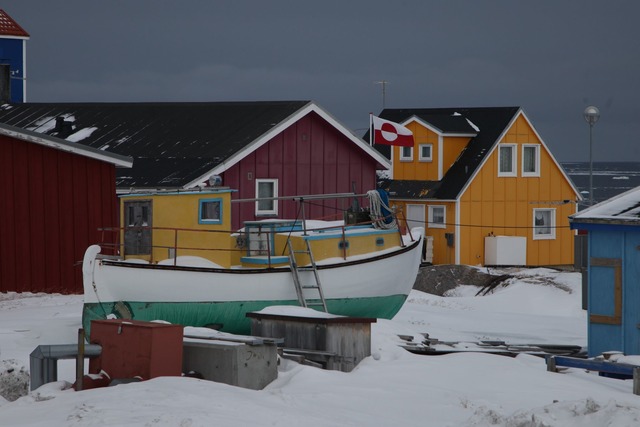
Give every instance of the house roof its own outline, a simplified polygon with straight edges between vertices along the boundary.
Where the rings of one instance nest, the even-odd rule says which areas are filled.
[[[385,109],[380,113],[380,117],[392,121],[405,124],[415,119],[426,123],[439,130],[443,134],[462,134],[472,136],[470,141],[457,159],[444,175],[438,187],[426,193],[421,192],[419,181],[413,181],[396,187],[404,189],[405,193],[398,192],[395,197],[439,199],[446,200],[454,200],[459,196],[493,147],[499,140],[506,129],[520,111],[520,107],[481,107],[479,108],[432,108],[410,109]],[[390,146],[375,145],[377,149],[388,158],[390,157]],[[417,197],[413,194],[424,194]]]
[[[129,170],[118,170],[116,186],[120,188],[141,188],[192,187],[205,180],[211,175],[223,172],[312,110],[316,112],[377,161],[383,167],[388,167],[387,160],[322,109],[310,101],[263,101],[254,102],[166,103],[32,103],[5,105],[0,110],[0,123],[78,143],[95,149],[135,158],[133,168]]]
[[[12,18],[2,9],[0,9],[0,37],[5,36],[17,37],[22,38],[28,38],[29,34]]]
[[[610,224],[640,225],[640,186],[590,207],[570,216],[570,221],[572,224],[577,223]],[[572,228],[583,228],[578,226]]]
[[[129,157],[111,153],[89,147],[73,142],[68,141],[52,136],[39,134],[39,133],[0,123],[0,134],[24,141],[41,145],[87,157],[99,160],[122,167],[130,168],[133,163],[133,159]]]
[[[395,199],[402,198],[414,199],[421,198],[432,198],[438,190],[441,184],[441,181],[413,180],[403,180],[383,179],[378,181],[378,186],[388,191],[389,195]]]

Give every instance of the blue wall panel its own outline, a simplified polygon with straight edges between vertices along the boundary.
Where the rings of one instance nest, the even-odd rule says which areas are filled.
[[[623,350],[625,354],[634,355],[640,355],[640,330],[638,327],[640,324],[640,231],[630,230],[625,235],[624,249],[625,256],[623,262],[623,323],[624,345]]]
[[[0,38],[0,64],[10,64],[11,86],[11,103],[19,103],[24,102],[23,95],[24,93],[23,88],[25,83],[24,79],[25,75],[24,73],[23,54],[24,44],[22,39],[8,39]]]
[[[589,339],[588,342],[588,353],[589,357],[594,357],[600,355],[604,352],[613,350],[620,351],[623,344],[619,326],[594,323],[590,322],[588,330]]]
[[[589,259],[597,258],[620,259],[622,267],[622,317],[620,325],[596,323],[589,320],[588,335],[589,356],[597,356],[606,351],[621,351],[628,355],[640,355],[640,227],[634,226],[628,226],[613,230],[590,230],[589,235]],[[599,315],[612,316],[615,312],[614,286],[615,268],[589,265],[589,315]]]
[[[621,258],[623,254],[623,247],[622,242],[624,238],[624,233],[620,231],[610,232],[593,231],[589,233],[589,257],[606,258]]]

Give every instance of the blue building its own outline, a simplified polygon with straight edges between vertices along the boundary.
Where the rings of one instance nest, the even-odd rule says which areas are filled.
[[[588,246],[588,356],[596,356],[606,351],[620,351],[627,355],[640,355],[640,186],[629,191],[584,210],[570,217],[570,225],[572,229],[586,231]]]
[[[26,102],[26,42],[29,38],[29,34],[7,14],[4,10],[0,9],[0,103],[19,103]]]

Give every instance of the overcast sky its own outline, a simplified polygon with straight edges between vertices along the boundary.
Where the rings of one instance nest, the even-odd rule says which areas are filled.
[[[46,102],[314,100],[360,136],[368,125],[368,112],[379,113],[383,105],[382,86],[374,82],[387,81],[385,102],[387,108],[521,106],[559,161],[589,161],[589,127],[583,117],[584,108],[593,103],[601,110],[601,119],[593,128],[593,161],[640,161],[640,1],[493,1],[471,0],[366,1],[328,0],[317,1],[111,0],[3,0],[0,6],[32,36],[27,44],[28,102]]]

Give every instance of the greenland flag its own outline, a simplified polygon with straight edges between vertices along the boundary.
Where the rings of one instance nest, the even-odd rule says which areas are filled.
[[[382,119],[376,116],[372,115],[372,120],[374,132],[373,144],[377,144],[390,145],[408,147],[413,147],[414,143],[413,133],[407,128],[397,123]]]

